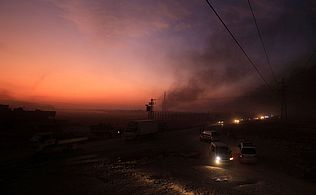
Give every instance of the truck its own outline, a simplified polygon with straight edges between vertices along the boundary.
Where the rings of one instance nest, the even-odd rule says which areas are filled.
[[[94,139],[107,139],[119,137],[121,136],[122,129],[123,129],[122,127],[117,125],[113,125],[109,123],[108,124],[104,123],[98,123],[100,124],[90,126],[90,131]]]
[[[129,122],[125,131],[124,134],[123,133],[125,139],[128,140],[134,139],[138,137],[150,136],[151,135],[157,134],[159,130],[157,121],[152,120],[135,120]]]
[[[32,145],[35,152],[36,153],[38,153],[46,151],[70,150],[74,149],[80,144],[88,140],[88,137],[66,137],[58,136],[56,133],[52,132],[41,132],[43,133],[38,133],[33,136],[30,141]]]

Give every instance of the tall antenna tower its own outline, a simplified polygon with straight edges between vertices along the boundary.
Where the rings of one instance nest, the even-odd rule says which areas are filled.
[[[165,90],[163,97],[162,107],[162,111],[165,112],[167,111],[167,107],[166,96],[166,92]]]
[[[151,98],[149,102],[147,102],[149,103],[144,106],[146,106],[146,110],[148,114],[148,119],[153,119],[154,117],[154,109],[155,101],[156,99]]]

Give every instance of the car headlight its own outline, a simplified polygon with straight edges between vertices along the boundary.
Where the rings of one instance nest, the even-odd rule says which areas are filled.
[[[233,160],[233,157],[230,157],[229,160]]]
[[[216,156],[215,161],[216,164],[220,164],[220,162],[221,158],[218,156]]]

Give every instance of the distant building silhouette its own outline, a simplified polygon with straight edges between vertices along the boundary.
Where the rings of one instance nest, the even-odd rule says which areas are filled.
[[[10,111],[9,105],[4,105],[0,104],[0,112],[5,111]]]
[[[3,129],[9,130],[10,129],[16,129],[20,127],[26,128],[24,127],[26,127],[34,129],[38,129],[42,126],[48,126],[54,124],[55,122],[56,111],[50,111],[32,110],[34,111],[25,110],[21,107],[12,109],[7,105],[0,104],[0,128]]]

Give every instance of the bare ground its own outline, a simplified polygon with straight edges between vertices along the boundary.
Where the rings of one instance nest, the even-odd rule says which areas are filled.
[[[106,140],[87,143],[78,151],[66,153],[52,153],[44,155],[28,157],[5,164],[1,169],[0,183],[1,185],[0,194],[218,194],[222,195],[233,194],[316,194],[316,190],[313,183],[298,178],[272,166],[270,158],[266,157],[266,152],[262,153],[260,162],[255,165],[245,165],[235,161],[229,166],[214,166],[210,160],[208,143],[199,142],[199,129],[189,129],[180,131],[166,132],[150,139],[144,139],[128,142],[121,139]],[[237,140],[223,136],[224,141],[230,144],[236,153]],[[258,146],[260,153],[261,142]]]

